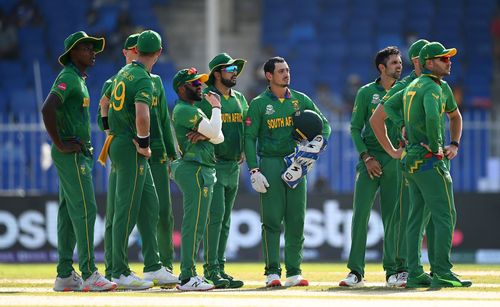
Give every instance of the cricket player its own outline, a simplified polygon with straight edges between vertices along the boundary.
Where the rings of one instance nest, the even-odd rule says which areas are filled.
[[[150,138],[150,109],[154,101],[155,93],[155,87],[150,73],[162,51],[162,43],[159,34],[148,29],[140,34],[137,41],[137,50],[139,54],[137,60],[124,66],[117,74],[105,95],[110,98],[108,118],[109,124],[109,136],[102,151],[109,149],[110,159],[116,171],[116,190],[108,192],[115,194],[112,228],[112,277],[120,289],[141,290],[149,288],[154,285],[153,281],[143,280],[131,272],[128,263],[128,242],[129,236],[138,219],[145,221],[149,221],[153,228],[148,232],[155,234],[154,230],[157,226],[159,214],[158,197],[154,186],[153,179],[147,159],[151,157]],[[139,230],[143,235],[142,239],[150,242],[143,241],[143,252],[151,255],[150,263],[146,264],[145,271],[152,272],[161,271],[162,267],[159,257],[156,236],[145,236],[148,230]]]
[[[208,87],[204,89],[204,93],[215,92],[221,97],[221,107],[222,129],[224,136],[224,142],[214,146],[217,161],[215,165],[217,180],[213,189],[213,196],[204,237],[204,276],[218,288],[239,288],[243,286],[243,282],[234,278],[225,272],[225,251],[230,229],[231,213],[236,197],[238,189],[240,166],[244,159],[243,148],[243,131],[244,125],[243,120],[248,109],[248,104],[244,96],[233,88],[237,82],[237,78],[243,70],[246,61],[242,59],[234,59],[226,53],[220,53],[209,62],[210,75],[206,83]],[[212,107],[207,100],[203,99],[197,105],[207,117],[211,117]]]
[[[144,261],[144,279],[153,282],[160,287],[174,287],[178,282],[178,278],[172,274],[173,246],[172,240],[173,222],[170,193],[170,181],[168,173],[167,156],[174,161],[177,157],[173,143],[173,137],[171,131],[169,114],[162,82],[160,76],[150,73],[154,87],[154,95],[150,111],[151,129],[151,157],[148,161],[150,165],[159,201],[160,212],[157,230],[146,215],[143,220],[140,215],[137,222],[143,244],[142,249]],[[116,168],[111,165],[108,187],[105,235],[105,253],[106,275],[111,278],[112,270],[112,229],[115,204],[116,178]],[[98,111],[98,123],[102,130],[109,134],[108,112],[110,98],[105,95],[108,88],[112,86],[115,75],[105,82],[102,89],[100,105]],[[137,42],[139,34],[132,34],[126,40],[122,51],[126,60],[127,65],[138,59]],[[158,245],[160,253],[160,260],[165,267],[155,270],[158,251],[149,245],[153,238],[158,238]],[[98,161],[105,165],[107,152],[102,151]],[[107,137],[109,143],[112,137]]]
[[[115,289],[117,285],[103,277],[98,271],[94,261],[94,227],[96,216],[96,204],[92,179],[93,157],[90,136],[90,119],[89,112],[90,100],[88,90],[85,82],[87,69],[95,64],[95,55],[104,49],[105,42],[104,38],[96,38],[88,36],[85,32],[79,31],[68,36],[64,41],[65,51],[59,58],[59,63],[64,67],[56,79],[42,107],[43,120],[47,131],[53,143],[51,151],[51,155],[57,170],[60,183],[59,194],[59,206],[57,224],[58,246],[58,255],[57,276],[54,286],[54,291],[105,291]],[[81,277],[73,270],[73,252],[77,245],[79,268],[83,276]]]
[[[392,46],[383,49],[378,52],[375,59],[375,65],[380,75],[376,80],[360,88],[357,94],[351,118],[351,135],[360,158],[356,168],[356,175],[351,232],[351,246],[347,268],[351,269],[346,278],[340,281],[339,285],[347,287],[359,287],[364,285],[365,255],[369,216],[377,193],[380,190],[381,212],[384,229],[383,266],[386,273],[386,280],[389,286],[402,286],[397,279],[398,275],[394,266],[395,250],[396,245],[391,227],[392,223],[391,219],[399,198],[399,188],[400,173],[398,162],[386,153],[378,142],[369,124],[370,117],[382,98],[400,77],[402,69],[402,62],[399,50]],[[388,124],[388,133],[390,141],[396,144],[400,134],[396,127]]]
[[[183,194],[183,218],[181,232],[181,272],[180,277],[181,283],[176,288],[182,291],[202,291],[214,289],[213,284],[198,276],[196,272],[196,258],[198,254],[198,248],[205,231],[212,198],[213,188],[216,181],[214,144],[220,144],[225,140],[222,131],[221,106],[219,95],[210,91],[203,96],[211,106],[211,117],[209,118],[194,104],[202,100],[202,84],[208,80],[208,74],[199,74],[195,68],[178,70],[173,80],[173,87],[179,97],[173,112],[174,127],[182,158],[179,162],[172,165],[173,177]]]
[[[384,143],[384,149],[395,158],[402,157],[402,163],[409,182],[411,203],[409,215],[408,236],[408,265],[409,271],[408,284],[413,284],[417,287],[424,286],[429,286],[429,276],[424,272],[419,262],[418,255],[410,255],[410,251],[416,251],[421,241],[424,211],[425,207],[429,208],[434,227],[434,257],[430,258],[433,276],[430,286],[435,288],[446,287],[469,287],[472,283],[467,280],[461,280],[451,270],[452,266],[450,258],[453,232],[456,221],[456,212],[454,204],[452,180],[449,171],[449,164],[444,161],[453,158],[457,155],[461,134],[461,121],[455,121],[451,130],[451,143],[444,147],[444,114],[446,110],[447,93],[443,91],[442,78],[451,74],[451,59],[458,51],[454,48],[446,49],[443,45],[437,42],[432,42],[423,47],[419,55],[419,60],[423,70],[422,75],[410,83],[403,92],[389,98],[384,107],[388,116],[396,123],[401,121],[400,104],[397,95],[403,95],[403,119],[408,141],[403,155],[403,149],[397,149]]]
[[[260,194],[260,202],[262,226],[262,240],[265,265],[266,287],[274,287],[281,286],[280,243],[281,226],[284,225],[285,237],[285,257],[286,277],[285,286],[308,286],[308,281],[302,277],[301,263],[304,238],[304,223],[307,200],[307,181],[305,177],[294,189],[285,183],[281,176],[287,167],[284,158],[294,152],[297,144],[292,135],[294,130],[293,123],[293,117],[298,111],[311,110],[315,112],[321,117],[323,122],[322,139],[327,140],[331,132],[331,128],[327,120],[311,99],[307,95],[289,88],[290,80],[290,70],[286,61],[280,57],[272,57],[264,65],[264,73],[269,85],[267,89],[251,101],[245,122],[245,153],[251,176],[252,187]],[[257,154],[261,158],[257,163]]]

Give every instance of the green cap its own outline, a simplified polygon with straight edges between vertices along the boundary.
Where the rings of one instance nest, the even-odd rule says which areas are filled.
[[[430,42],[424,39],[420,39],[416,41],[409,47],[408,53],[409,59],[412,60],[419,57],[419,54],[422,48]]]
[[[105,44],[105,38],[97,38],[89,36],[83,31],[78,31],[68,36],[64,41],[65,51],[58,59],[59,63],[64,66],[68,63],[69,59],[69,53],[74,47],[80,43],[93,43],[93,50],[97,53],[101,52],[104,48]]]
[[[197,69],[192,67],[188,69],[183,69],[177,72],[174,77],[173,80],[173,88],[176,93],[178,92],[178,87],[188,82],[198,80],[203,83],[206,83],[208,79],[209,78],[207,74],[201,74],[196,70]]]
[[[241,73],[243,69],[246,62],[245,60],[241,59],[234,59],[226,53],[220,53],[211,60],[209,64],[210,73],[209,74],[209,78],[207,82],[206,81],[207,85],[213,85],[215,79],[213,76],[213,72],[218,68],[216,67],[223,66],[236,65],[238,68],[237,77]]]
[[[423,68],[425,65],[425,61],[428,59],[442,57],[452,57],[456,55],[457,51],[455,48],[446,49],[441,43],[437,42],[431,42],[423,47],[420,52],[419,54],[419,58],[420,64],[421,64]]]
[[[162,47],[162,40],[159,34],[156,32],[152,30],[146,30],[141,33],[138,38],[137,44],[137,48],[139,52],[149,53],[153,53],[161,49]]]
[[[128,50],[132,49],[137,46],[137,43],[139,35],[137,32],[136,34],[129,35],[124,44],[123,50],[124,49]]]

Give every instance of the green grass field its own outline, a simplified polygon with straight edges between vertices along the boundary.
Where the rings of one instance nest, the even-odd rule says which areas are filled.
[[[338,287],[338,281],[345,277],[347,271],[345,263],[303,263],[303,274],[311,283],[310,287],[269,289],[264,288],[263,263],[231,263],[226,266],[228,272],[246,283],[242,289],[234,290],[217,290],[204,293],[180,292],[174,289],[167,290],[155,289],[146,291],[132,292],[117,291],[110,293],[57,293],[52,291],[53,282],[55,277],[55,264],[0,264],[0,306],[36,306],[160,306],[164,304],[171,306],[293,306],[297,303],[314,306],[331,306],[336,302],[348,306],[354,306],[367,300],[371,302],[370,306],[384,305],[401,302],[411,307],[414,302],[430,302],[422,306],[431,306],[435,303],[457,306],[471,306],[476,303],[480,306],[500,306],[500,265],[483,265],[457,264],[453,270],[463,278],[473,280],[473,286],[469,288],[432,290],[427,289],[413,290],[387,288],[383,286],[385,279],[381,264],[368,264],[366,270],[366,288],[349,289]],[[133,264],[132,268],[140,277],[142,274],[142,264]],[[99,270],[104,271],[103,264],[98,264]],[[180,271],[177,263],[174,268],[175,272]],[[203,271],[199,265],[198,272]]]

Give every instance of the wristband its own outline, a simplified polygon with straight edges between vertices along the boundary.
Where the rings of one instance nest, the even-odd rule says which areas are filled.
[[[104,130],[109,130],[109,127],[108,116],[102,116],[104,117],[100,117],[102,118],[102,122]]]
[[[451,140],[450,145],[453,145],[457,147],[458,148],[459,147],[459,143],[456,141],[452,141]]]
[[[137,136],[137,141],[140,148],[148,148],[150,143],[150,137],[149,135],[145,137],[143,137]]]
[[[216,108],[221,109],[221,107],[219,106],[212,106],[212,108]]]
[[[375,158],[371,156],[367,157],[365,160],[364,158],[364,163],[366,163],[371,160]]]

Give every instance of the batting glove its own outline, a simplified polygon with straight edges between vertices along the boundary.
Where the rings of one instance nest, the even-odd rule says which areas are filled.
[[[251,183],[254,190],[260,193],[266,193],[269,186],[269,184],[267,180],[263,174],[262,174],[258,168],[257,168],[250,170],[251,176]]]

